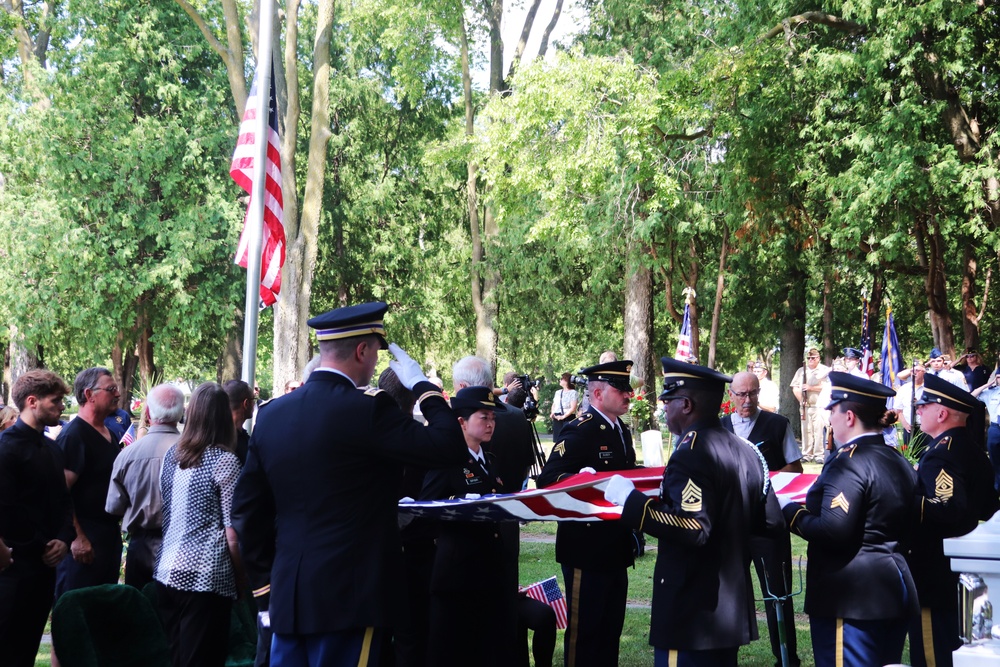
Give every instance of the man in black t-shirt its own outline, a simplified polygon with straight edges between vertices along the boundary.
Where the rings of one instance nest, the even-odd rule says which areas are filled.
[[[72,558],[64,559],[57,568],[56,597],[70,590],[96,585],[117,583],[121,569],[122,541],[119,518],[106,512],[105,505],[114,462],[121,447],[104,423],[105,418],[117,409],[120,396],[118,387],[109,371],[99,366],[79,372],[74,382],[74,394],[80,406],[79,415],[63,428],[56,442],[63,453],[65,478],[73,501],[74,525],[77,534],[70,547]]]

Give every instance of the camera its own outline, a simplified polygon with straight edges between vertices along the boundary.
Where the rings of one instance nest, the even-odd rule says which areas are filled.
[[[585,376],[580,376],[574,375],[570,377],[573,384],[586,386],[588,382],[588,378]]]
[[[536,388],[541,386],[541,380],[531,380],[530,376],[526,375],[520,375],[515,378],[520,384],[525,396],[524,402],[522,408],[526,418],[530,421],[534,421],[537,417],[539,413],[539,409],[538,404],[531,392],[531,388]]]
[[[532,381],[529,375],[518,375],[515,379],[519,381],[522,387],[525,391],[530,393],[530,388],[537,388],[541,386],[541,379]]]

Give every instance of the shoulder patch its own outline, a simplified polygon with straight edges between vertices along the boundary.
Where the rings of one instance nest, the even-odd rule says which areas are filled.
[[[850,505],[843,492],[840,492],[837,496],[832,499],[830,507],[833,509],[839,508],[843,510],[845,514],[848,514]]]
[[[702,489],[689,478],[687,483],[681,493],[681,509],[685,511],[694,512],[700,512],[702,509]]]
[[[365,389],[364,394],[367,396],[375,396],[385,391],[376,387]]]
[[[948,500],[953,496],[954,490],[954,483],[953,478],[943,468],[938,474],[935,480],[935,499]]]
[[[678,448],[687,445],[692,449],[697,435],[697,431],[690,431],[685,434],[681,441],[678,444]]]

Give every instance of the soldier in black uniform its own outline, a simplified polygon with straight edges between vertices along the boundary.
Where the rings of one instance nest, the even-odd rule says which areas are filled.
[[[683,436],[665,468],[660,497],[654,499],[636,491],[630,481],[620,476],[612,477],[605,492],[606,500],[623,506],[622,521],[660,539],[654,575],[650,642],[655,648],[655,665],[704,666],[737,665],[738,647],[758,638],[750,569],[749,535],[782,530],[780,515],[763,460],[755,447],[722,428],[718,415],[724,387],[732,378],[705,367],[663,357],[664,389],[659,398],[664,402],[668,427],[672,433]]]
[[[271,401],[259,410],[246,464],[236,488],[232,512],[244,561],[260,607],[267,604],[273,633],[271,664],[276,667],[307,665],[310,656],[326,655],[324,665],[377,665],[384,635],[395,623],[402,570],[397,522],[397,495],[403,463],[436,467],[462,463],[468,454],[458,421],[436,386],[427,381],[418,364],[395,345],[388,346],[396,360],[389,363],[405,387],[414,390],[428,424],[423,426],[401,411],[389,394],[377,389],[359,390],[371,381],[380,348],[386,348],[382,318],[388,307],[382,302],[337,309],[307,322],[318,334],[321,362],[302,388]]]
[[[724,416],[721,421],[723,428],[748,440],[756,446],[763,456],[770,472],[803,472],[801,452],[792,432],[789,420],[784,416],[759,409],[760,381],[754,373],[742,372],[734,376],[729,392],[736,412]],[[790,534],[786,531],[781,531],[775,536],[752,535],[750,539],[750,551],[762,592],[777,597],[787,596],[792,579]],[[787,597],[782,603],[784,631],[788,657],[787,667],[798,667],[797,644],[792,597]],[[771,648],[778,667],[783,665],[780,643],[780,633],[774,601],[767,601],[765,607]]]
[[[886,445],[881,430],[895,422],[895,412],[886,411],[886,398],[896,394],[890,387],[835,371],[831,375],[830,423],[837,448],[808,492],[805,506],[779,498],[790,530],[809,541],[805,611],[809,614],[813,649],[817,667],[882,665],[900,662],[909,617],[918,610],[916,591],[903,552],[911,523],[916,474],[901,453]]]
[[[617,667],[620,636],[623,628],[628,585],[627,568],[634,563],[633,549],[634,539],[630,528],[619,522],[567,522],[559,522],[556,541],[556,560],[562,565],[568,612],[568,625],[564,640],[564,657],[566,667]],[[634,469],[636,458],[629,430],[619,417],[627,413],[633,392],[630,383],[631,360],[600,364],[580,371],[587,379],[591,405],[586,412],[564,426],[544,468],[536,481],[538,487],[543,488],[581,472],[601,472]]]
[[[431,578],[430,626],[428,664],[437,667],[464,667],[473,664],[483,667],[508,667],[498,660],[500,649],[508,649],[515,630],[515,618],[509,613],[507,601],[513,594],[504,575],[504,555],[508,549],[496,522],[459,521],[441,521],[438,526],[437,544]],[[450,401],[462,427],[468,448],[466,460],[463,464],[428,472],[420,498],[424,500],[472,497],[498,493],[502,484],[483,446],[493,437],[496,411],[500,408],[491,387],[474,386],[461,389]]]
[[[989,519],[1000,507],[993,485],[991,469],[985,453],[974,445],[968,434],[969,415],[980,403],[972,394],[936,376],[927,375],[922,397],[917,402],[922,430],[933,438],[921,457],[917,472],[918,480],[916,502],[917,527],[908,559],[920,602],[920,614],[912,618],[910,624],[910,660],[915,667],[935,664],[941,667],[952,665],[952,652],[961,646],[958,624],[959,613],[957,598],[958,573],[951,571],[949,558],[944,555],[942,539],[965,535],[977,526],[979,520]]]

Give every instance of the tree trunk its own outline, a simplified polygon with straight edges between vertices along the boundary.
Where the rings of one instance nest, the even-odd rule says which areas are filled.
[[[128,411],[131,401],[135,372],[138,365],[138,357],[134,352],[135,348],[125,342],[124,332],[119,332],[116,337],[116,341],[111,351],[112,367],[111,371],[120,390],[121,398],[120,407]]]
[[[523,59],[523,56],[536,14],[542,0],[533,0],[526,14],[519,40],[516,47],[515,52],[506,76],[507,81],[511,78],[516,69],[520,66]]]
[[[330,43],[334,19],[335,0],[320,0],[317,12],[317,25],[312,58],[313,65],[311,134],[307,162],[305,188],[300,219],[297,229],[286,226],[286,239],[289,249],[282,275],[282,291],[274,314],[273,395],[279,395],[288,380],[297,379],[308,362],[310,352],[308,329],[304,324],[308,318],[312,284],[315,271],[319,226],[321,216],[327,149],[331,136],[329,111],[330,95]],[[286,59],[286,74],[290,93],[289,102],[289,116],[292,110],[291,91],[298,86],[297,77],[293,77]],[[294,161],[287,166],[283,164],[283,172],[294,172]],[[289,23],[298,18],[289,15]],[[292,123],[286,121],[286,128]]]
[[[831,365],[834,357],[833,328],[833,307],[831,298],[833,281],[830,272],[829,268],[824,271],[823,302],[822,325],[822,343],[824,360],[824,364]]]
[[[563,4],[563,0],[557,0],[553,12],[551,20],[544,30],[539,47],[538,56],[540,58],[544,57],[547,51],[549,39],[552,32],[557,24],[560,17]]]
[[[797,437],[801,437],[800,405],[789,387],[797,370],[803,366],[805,343],[806,298],[805,289],[806,275],[802,268],[796,266],[790,272],[788,279],[788,296],[781,314],[781,324],[780,339],[781,345],[779,386],[780,390],[779,413],[788,418]]]
[[[697,363],[702,364],[702,357],[700,347],[700,334],[697,298],[697,290],[699,267],[699,262],[698,251],[695,238],[692,238],[690,244],[690,271],[687,277],[687,283],[691,290],[695,290],[695,298],[691,300],[690,312],[691,334],[691,354],[697,359]]]
[[[655,405],[656,381],[658,366],[653,349],[653,283],[651,270],[639,260],[648,250],[636,242],[632,242],[628,257],[633,258],[626,277],[624,320],[624,340],[623,351],[624,357],[633,361],[632,375],[642,380],[644,392],[651,405]]]
[[[40,367],[37,353],[30,350],[25,344],[23,338],[15,325],[10,325],[9,330],[9,372],[7,380],[11,388],[18,378],[26,372]]]
[[[226,337],[226,344],[217,366],[217,382],[223,384],[227,381],[241,378],[242,370],[242,332],[244,320],[241,315],[237,317],[235,326]]]
[[[154,348],[151,340],[152,334],[152,329],[145,317],[140,316],[140,323],[139,336],[136,348],[140,381],[140,390],[145,396],[156,383],[156,370],[154,362]],[[128,403],[131,404],[131,391],[128,397]],[[124,388],[122,392],[124,398]]]
[[[721,316],[722,302],[724,290],[726,257],[728,253],[728,242],[729,230],[726,226],[723,231],[722,245],[721,246],[717,284],[711,327],[707,366],[714,368],[715,366],[716,349]]]
[[[961,294],[962,298],[962,320],[965,348],[978,350],[980,342],[979,329],[980,316],[975,302],[976,296],[977,263],[974,246],[970,243],[965,242],[963,250],[963,270]]]
[[[944,264],[944,241],[933,218],[930,218],[927,225],[918,224],[918,233],[921,228],[926,231],[925,238],[926,260],[925,292],[928,301],[929,313],[934,345],[945,354],[953,355],[955,350],[951,316],[948,308],[947,295],[946,272]]]

